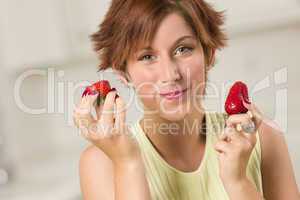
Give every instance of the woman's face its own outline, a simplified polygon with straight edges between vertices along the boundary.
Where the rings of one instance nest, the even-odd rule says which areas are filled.
[[[188,114],[194,111],[201,108],[199,98],[203,94],[205,86],[205,62],[203,50],[200,44],[191,29],[180,15],[176,13],[172,13],[164,18],[155,34],[153,42],[150,46],[146,46],[139,50],[128,62],[127,68],[133,85],[140,99],[144,106],[144,114],[158,115],[163,118],[172,121],[182,120]],[[179,94],[178,97],[166,96],[161,94],[171,92],[177,90],[185,90]]]

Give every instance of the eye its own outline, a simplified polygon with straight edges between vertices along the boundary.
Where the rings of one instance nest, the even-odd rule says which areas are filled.
[[[183,53],[190,52],[194,49],[190,47],[180,46],[182,47],[177,48],[175,52],[176,55],[178,53],[176,52]]]
[[[151,55],[143,55],[145,56],[141,56],[141,57],[137,59],[140,61],[147,61],[151,60],[151,58],[155,57]]]

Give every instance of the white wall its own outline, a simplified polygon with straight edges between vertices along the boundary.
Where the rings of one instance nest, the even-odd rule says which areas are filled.
[[[69,116],[72,112],[68,97],[72,96],[70,87],[88,80],[93,81],[99,78],[96,72],[97,61],[90,47],[89,41],[87,36],[93,31],[104,13],[109,1],[89,1],[84,3],[67,0],[61,1],[23,1],[12,0],[0,2],[0,42],[0,68],[1,76],[0,81],[2,96],[0,104],[0,167],[8,171],[8,184],[0,186],[0,197],[4,199],[38,199],[42,196],[51,199],[79,199],[78,170],[77,172],[79,154],[87,143],[78,135],[75,128],[69,125]],[[299,68],[300,24],[298,19],[288,15],[286,20],[276,24],[276,19],[268,24],[268,20],[258,27],[252,24],[250,29],[244,21],[231,17],[245,16],[244,12],[238,12],[229,5],[216,1],[222,7],[229,7],[231,19],[228,25],[230,34],[229,46],[218,54],[218,63],[210,74],[210,81],[216,83],[220,87],[225,82],[241,79],[248,83],[251,90],[263,79],[270,77],[270,87],[260,92],[254,92],[253,97],[254,101],[270,118],[274,118],[276,109],[275,94],[279,90],[288,88],[288,125],[285,133],[297,178],[300,185],[300,155],[297,148],[300,144],[300,136],[298,132],[299,114],[300,110],[298,89],[300,69]],[[53,113],[47,113],[36,115],[26,113],[17,106],[13,92],[16,81],[20,76],[29,70],[34,69],[44,70],[47,75],[47,68],[53,68],[55,73],[54,97],[55,105]],[[21,88],[21,96],[26,105],[36,108],[46,107],[51,99],[47,99],[47,76],[32,76],[25,80]],[[287,67],[288,82],[278,85],[274,84],[274,71]],[[65,103],[62,112],[58,112],[58,83],[64,84],[63,102]],[[110,74],[106,74],[104,78],[113,79],[113,85],[121,91],[121,95],[128,99],[128,90],[121,85]],[[294,11],[299,9],[294,3],[286,5],[278,0],[275,8],[287,8]],[[219,99],[207,102],[208,108],[222,109],[222,101]],[[141,114],[131,107],[128,116],[128,121],[132,122]],[[81,90],[75,90],[74,99],[78,100]],[[265,4],[253,4],[253,13],[257,6],[267,5],[266,0]],[[58,71],[63,71],[65,75],[58,77]],[[3,175],[0,170],[0,182]]]

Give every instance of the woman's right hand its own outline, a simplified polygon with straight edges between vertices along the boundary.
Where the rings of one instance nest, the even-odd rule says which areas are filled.
[[[79,104],[75,107],[73,117],[75,125],[79,128],[81,133],[86,139],[99,148],[112,160],[114,164],[120,166],[132,163],[133,162],[140,162],[141,160],[140,151],[137,143],[132,134],[128,128],[126,124],[126,112],[125,103],[121,97],[115,99],[116,95],[116,91],[110,91],[107,95],[103,104],[97,107],[95,102],[97,98],[98,94],[90,95],[83,96]],[[96,110],[97,115],[96,120],[91,112],[93,108]],[[114,115],[114,108],[116,108],[116,111]]]

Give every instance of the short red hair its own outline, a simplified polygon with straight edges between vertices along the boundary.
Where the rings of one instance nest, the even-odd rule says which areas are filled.
[[[100,60],[99,71],[112,68],[125,72],[128,59],[144,44],[151,44],[155,33],[160,23],[165,16],[173,12],[179,13],[185,20],[199,40],[204,50],[206,64],[210,65],[213,50],[220,49],[226,45],[227,38],[221,27],[224,23],[224,12],[218,12],[209,4],[202,0],[112,0],[110,7],[103,21],[99,26],[99,30],[90,36],[92,42]]]

